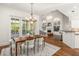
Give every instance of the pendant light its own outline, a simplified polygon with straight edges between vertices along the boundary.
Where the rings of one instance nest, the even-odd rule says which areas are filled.
[[[28,21],[32,24],[37,21],[34,19],[33,10],[33,5],[35,4],[31,3],[30,4],[31,8],[30,9],[30,16]]]

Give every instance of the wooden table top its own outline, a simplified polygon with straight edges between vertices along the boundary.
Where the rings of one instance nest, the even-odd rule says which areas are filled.
[[[10,46],[10,43],[6,42],[8,43],[0,43],[0,48],[5,48]]]
[[[27,40],[32,40],[36,37],[32,36],[26,36],[22,37],[19,37],[15,39],[16,43],[21,43],[26,41]]]
[[[0,43],[0,52],[1,54],[2,49],[6,48],[10,46],[10,43]]]
[[[34,35],[35,38],[41,38],[43,36],[41,35]]]
[[[33,36],[29,36],[28,35],[27,40],[34,40],[36,38]]]
[[[24,39],[21,37],[15,39],[16,43],[21,43],[26,41],[26,39]]]
[[[16,44],[17,43],[21,43],[26,41],[27,40],[34,40],[36,38],[43,38],[41,37],[45,38],[45,36],[41,35],[36,35],[30,36],[32,35],[26,36],[28,35],[20,37],[19,37],[15,39]]]

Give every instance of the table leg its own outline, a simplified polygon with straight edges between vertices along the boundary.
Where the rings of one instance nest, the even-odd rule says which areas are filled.
[[[10,43],[10,54],[12,57],[12,43]]]
[[[35,45],[36,41],[36,38],[34,41],[34,55],[35,53],[36,48],[35,50],[36,43]]]
[[[29,42],[27,42],[27,57],[29,54]]]
[[[37,50],[39,53],[39,40],[38,38],[37,46]]]
[[[20,44],[20,55],[22,55],[22,46]]]
[[[17,56],[17,43],[15,44],[16,46],[16,51],[15,55]]]

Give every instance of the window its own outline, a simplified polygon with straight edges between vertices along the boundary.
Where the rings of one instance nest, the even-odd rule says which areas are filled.
[[[20,27],[19,26],[20,22],[19,24],[19,19],[13,18],[11,18],[11,37],[18,37],[19,35],[19,31]]]
[[[24,35],[28,33],[30,34],[34,34],[35,29],[36,21],[30,22],[32,21],[24,20],[21,22],[23,23],[22,28],[22,34]]]
[[[27,24],[28,28],[27,26],[28,30],[29,35],[30,34],[34,34],[35,33],[35,29],[36,21],[34,21],[30,22],[32,21],[28,21],[28,26]]]
[[[60,30],[60,26],[54,26],[54,31],[59,31]]]
[[[59,31],[60,29],[60,19],[59,18],[55,18],[54,21],[53,26],[54,24],[53,28],[54,26],[54,31]]]
[[[52,26],[52,24],[50,22],[46,25],[48,26]]]
[[[22,35],[28,34],[27,33],[27,28],[28,30],[27,25],[27,21],[26,20],[22,20]]]
[[[11,18],[11,38],[14,37],[15,38],[20,36],[21,35],[25,35],[29,33],[30,34],[34,34],[35,33],[35,29],[36,21],[31,22],[27,20],[22,20],[15,18]]]
[[[71,20],[71,24],[72,28],[79,28],[79,20],[74,19],[76,20]]]

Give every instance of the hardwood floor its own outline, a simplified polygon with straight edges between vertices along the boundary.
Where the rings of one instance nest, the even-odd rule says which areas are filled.
[[[47,37],[46,36],[45,41],[49,43],[57,46],[61,48],[60,50],[56,52],[53,56],[79,56],[79,49],[75,48],[73,49],[68,46],[67,45],[62,42],[64,41],[60,41],[53,37]]]

